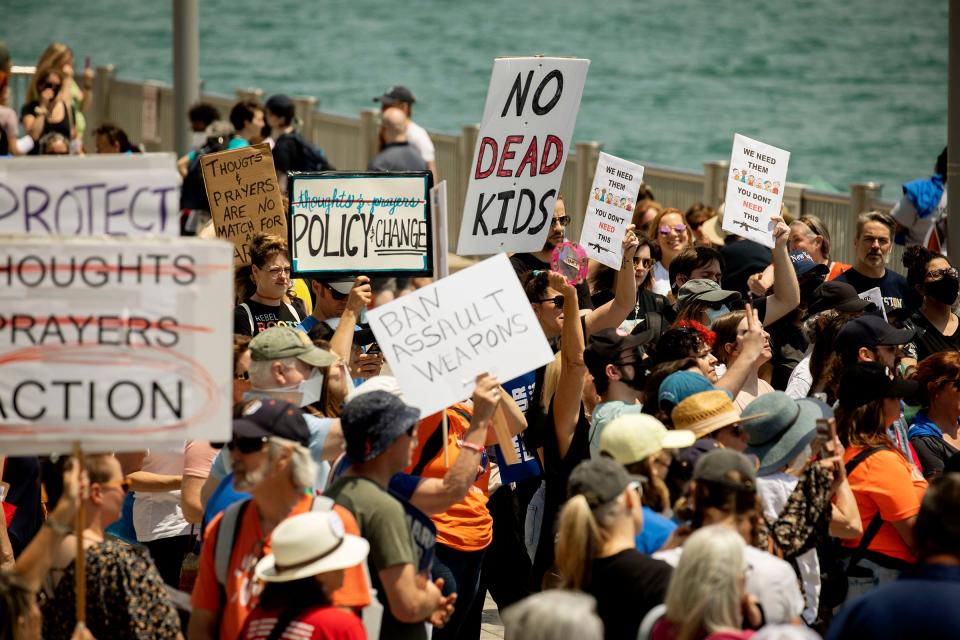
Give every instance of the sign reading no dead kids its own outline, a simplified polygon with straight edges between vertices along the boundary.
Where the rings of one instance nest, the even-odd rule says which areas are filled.
[[[158,237],[131,239],[0,236],[0,452],[21,455],[65,452],[78,440],[89,450],[142,450],[152,444],[193,439],[228,440],[230,432],[232,258],[232,247],[225,241]]]
[[[643,167],[608,154],[600,153],[581,233],[580,244],[585,247],[588,257],[619,271],[622,261],[622,240],[632,217],[643,173]]]
[[[527,252],[541,250],[547,236],[571,141],[590,60],[534,57],[530,58],[503,58],[495,60],[470,173],[457,252],[461,255],[498,253],[504,251]]]
[[[201,159],[201,167],[206,191],[217,236],[235,244],[234,260],[236,264],[250,264],[249,242],[256,233],[266,233],[286,238],[286,214],[283,207],[271,152],[267,143],[205,155]]]
[[[722,228],[726,231],[755,241],[770,248],[774,247],[772,217],[780,216],[781,206],[790,155],[788,151],[736,134],[734,140],[727,187]]]
[[[322,173],[291,173],[289,178],[290,206],[290,240],[292,267],[295,274],[315,275],[322,274],[346,279],[361,274],[421,276],[432,276],[433,244],[429,172],[373,173],[326,172]]]
[[[427,416],[462,400],[472,393],[477,374],[488,372],[502,380],[509,380],[549,362],[554,356],[506,255],[500,254],[368,312],[369,322],[385,357],[403,389],[406,401]]]

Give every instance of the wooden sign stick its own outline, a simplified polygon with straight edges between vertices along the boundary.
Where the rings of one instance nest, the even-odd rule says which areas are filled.
[[[447,409],[445,408],[442,413],[441,420],[444,466],[449,469],[449,456],[447,444],[448,444],[449,429],[448,420]]]
[[[85,502],[81,490],[80,501],[75,520],[75,531],[77,546],[75,564],[75,586],[76,614],[77,624],[86,622],[86,606],[85,556],[83,532],[85,528]],[[74,447],[74,458],[82,477],[85,465],[83,453],[80,442],[75,442]]]

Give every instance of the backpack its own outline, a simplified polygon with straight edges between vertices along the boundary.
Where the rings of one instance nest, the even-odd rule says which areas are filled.
[[[336,168],[329,162],[323,150],[306,140],[298,131],[281,135],[276,142],[286,139],[292,141],[296,150],[291,165],[287,170],[293,172],[332,171]]]
[[[180,206],[181,210],[185,209],[210,210],[200,163],[202,155],[221,151],[227,148],[230,139],[221,137],[215,142],[208,141],[204,146],[197,150],[194,159],[190,162],[187,173],[183,180],[181,189]]]

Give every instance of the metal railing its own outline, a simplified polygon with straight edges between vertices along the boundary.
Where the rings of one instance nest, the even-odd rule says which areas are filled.
[[[111,122],[125,130],[131,140],[142,142],[149,151],[170,151],[174,148],[172,87],[151,81],[143,82],[117,79],[113,65],[96,68],[93,100],[87,116],[86,148],[93,148],[92,130],[104,122]],[[323,149],[337,169],[364,170],[377,151],[379,113],[366,109],[353,117],[318,111],[315,97],[293,96],[304,135]],[[850,193],[837,193],[814,190],[801,183],[786,183],[783,200],[793,215],[815,214],[824,221],[832,235],[833,259],[852,263],[854,254],[853,240],[856,214],[871,209],[889,210],[893,203],[879,200],[881,184],[867,182],[850,185]],[[662,205],[685,210],[698,201],[716,208],[724,201],[728,162],[705,162],[703,174],[640,161],[645,168],[644,180]],[[467,125],[458,133],[429,133],[435,145],[438,178],[448,182],[449,235],[452,249],[456,247],[473,154],[479,129],[477,125]],[[582,217],[575,213],[585,211],[601,144],[596,142],[577,142],[568,158],[560,189],[574,220],[568,230],[568,237],[579,238]],[[215,105],[225,117],[237,99],[263,96],[259,89],[237,90],[234,97],[203,94],[203,99]],[[21,67],[14,77],[12,98],[17,100],[19,86],[25,92],[31,68]],[[889,266],[900,271],[900,250],[897,246]],[[146,101],[156,104],[144,109]],[[144,115],[156,113],[155,120]]]

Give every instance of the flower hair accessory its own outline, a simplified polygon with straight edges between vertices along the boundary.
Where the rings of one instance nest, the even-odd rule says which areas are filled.
[[[678,327],[691,329],[700,334],[707,346],[712,346],[716,338],[716,334],[702,324],[694,320],[683,320],[677,323]]]

